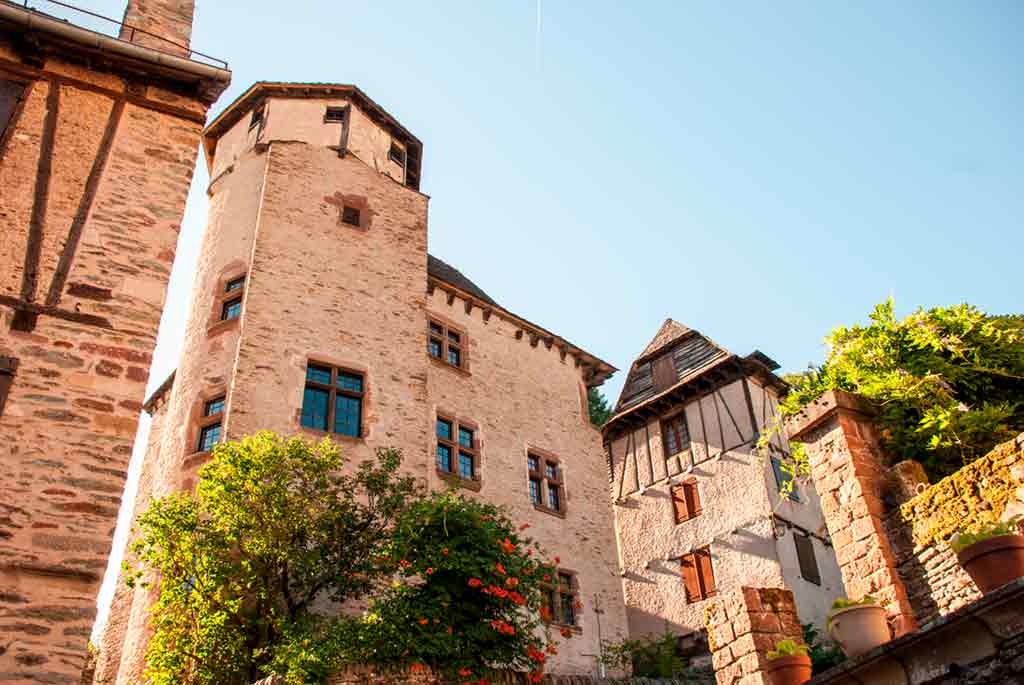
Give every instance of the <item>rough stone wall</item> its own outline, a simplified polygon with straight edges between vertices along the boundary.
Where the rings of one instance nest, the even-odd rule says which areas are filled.
[[[188,187],[207,104],[154,86],[139,84],[50,56],[39,66],[29,66],[0,38],[0,77],[32,83],[0,158],[0,324],[0,353],[21,361],[0,423],[2,478],[0,482],[0,631],[5,637],[0,660],[0,680],[10,683],[77,683],[85,657],[85,647],[95,613],[95,598],[107,559]],[[16,308],[40,313],[32,330],[12,330]],[[19,314],[19,329],[32,315]]]
[[[469,373],[432,360],[427,366],[428,390],[427,426],[432,430],[437,412],[477,423],[476,437],[480,442],[479,497],[507,507],[514,521],[531,525],[529,532],[550,555],[560,556],[562,567],[575,572],[582,608],[578,613],[579,632],[560,642],[558,655],[549,660],[549,672],[594,674],[594,654],[599,653],[595,597],[600,597],[602,638],[615,641],[628,636],[607,489],[607,480],[600,433],[589,422],[587,407],[581,401],[581,369],[576,367],[572,357],[542,343],[532,346],[526,336],[516,339],[517,325],[496,313],[484,320],[483,310],[474,306],[468,314],[463,297],[451,298],[439,287],[427,298],[426,311],[434,318],[448,322],[463,330],[469,339]],[[565,510],[561,516],[535,508],[529,497],[527,451],[531,449],[557,456],[564,484]],[[428,457],[428,471],[432,488],[445,488],[446,484]],[[420,317],[421,350],[426,350],[426,317]],[[426,452],[429,458],[434,453],[433,432]],[[421,358],[428,359],[424,351],[417,350]]]
[[[708,603],[704,612],[717,685],[767,685],[770,681],[765,673],[769,663],[767,655],[782,640],[792,640],[803,643],[802,630],[792,592],[784,589],[742,587],[725,594]]]
[[[984,523],[999,521],[1018,511],[1024,504],[1024,434],[995,448],[992,452],[932,486],[888,514],[885,520],[886,531],[892,543],[900,574],[919,623],[926,623],[978,599],[981,595],[967,573],[959,565],[947,541],[957,532]]]
[[[821,538],[813,542],[823,584],[818,587],[804,580],[795,566],[795,551],[790,531],[776,541],[772,513],[823,537],[821,514],[813,488],[800,487],[801,503],[780,498],[771,465],[755,453],[756,435],[775,413],[775,400],[767,389],[749,379],[753,410],[748,409],[742,381],[735,381],[716,392],[687,404],[684,409],[692,448],[680,458],[665,459],[659,418],[613,441],[610,446],[613,474],[612,497],[623,496],[614,506],[620,560],[625,573],[622,580],[631,637],[662,632],[666,619],[675,631],[682,633],[703,629],[705,600],[688,603],[681,575],[679,556],[709,544],[717,591],[728,592],[741,586],[780,587],[787,585],[801,594],[806,621],[821,623],[839,580],[838,566]],[[700,515],[676,525],[668,480],[684,475],[696,477],[702,508]]]
[[[885,608],[895,633],[900,635],[917,628],[914,614],[903,583],[898,574],[895,553],[885,532],[884,519],[883,489],[886,482],[877,435],[871,423],[871,411],[858,396],[837,391],[827,393],[789,423],[790,436],[806,445],[813,480],[820,495],[822,508],[840,567],[847,595],[854,600],[870,594]]]
[[[187,57],[190,43],[194,6],[194,0],[128,0],[123,20],[125,25],[121,30],[120,38],[137,44],[178,55]],[[146,33],[131,30],[140,29]]]

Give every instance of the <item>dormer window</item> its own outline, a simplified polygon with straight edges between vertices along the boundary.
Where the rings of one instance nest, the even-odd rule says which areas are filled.
[[[389,149],[388,158],[392,161],[404,167],[406,160],[405,150],[399,146],[396,142],[392,141]]]

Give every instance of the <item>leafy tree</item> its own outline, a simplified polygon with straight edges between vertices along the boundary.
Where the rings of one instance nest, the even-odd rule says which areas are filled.
[[[604,663],[612,668],[632,673],[633,677],[682,680],[686,682],[714,682],[714,676],[705,671],[690,667],[686,659],[679,655],[677,648],[677,635],[671,632],[669,624],[666,620],[664,632],[659,635],[649,634],[637,639],[626,639],[619,642],[605,642],[602,647]]]
[[[485,685],[500,670],[526,671],[531,682],[540,682],[547,655],[557,653],[545,619],[547,590],[556,582],[557,557],[552,561],[542,560],[539,546],[523,533],[529,525],[517,526],[496,506],[451,492],[434,494],[408,508],[397,521],[385,558],[397,576],[395,582],[373,601],[352,643],[359,646],[348,654],[352,662],[430,670],[448,682]],[[565,628],[563,637],[572,637],[572,632]]]
[[[968,304],[918,310],[901,320],[896,318],[892,299],[875,306],[867,326],[837,327],[826,340],[830,350],[823,365],[799,376],[781,407],[783,416],[796,415],[802,407],[833,388],[858,393],[874,402],[879,411],[874,420],[881,437],[883,449],[896,460],[911,458],[921,461],[933,480],[949,474],[1024,430],[1024,315],[991,316]]]
[[[287,440],[265,431],[249,438],[216,446],[210,463],[201,468],[197,493],[177,493],[154,500],[139,520],[139,539],[131,546],[139,565],[130,571],[129,584],[144,583],[158,593],[151,620],[154,632],[147,654],[147,675],[154,685],[247,685],[272,672],[288,675],[291,682],[318,682],[335,664],[336,645],[320,637],[339,633],[344,619],[330,606],[363,598],[386,582],[391,569],[378,561],[391,543],[390,528],[420,494],[414,479],[398,474],[401,456],[397,450],[378,450],[376,459],[347,469],[336,446],[327,439],[315,446],[297,438]]]
[[[613,411],[607,399],[599,389],[591,386],[588,390],[588,399],[589,419],[592,424],[600,428],[605,424],[612,415]]]

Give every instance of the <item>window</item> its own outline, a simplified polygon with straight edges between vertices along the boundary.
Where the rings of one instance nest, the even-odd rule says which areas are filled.
[[[674,511],[675,523],[678,524],[698,516],[701,512],[701,506],[697,481],[694,477],[671,488],[671,495]]]
[[[20,83],[10,81],[0,80],[0,140],[2,140],[5,132],[13,117],[16,109],[24,91],[24,85]]]
[[[265,112],[265,105],[253,110],[251,116],[249,126],[250,130],[255,127],[261,125],[263,121]]]
[[[360,210],[357,208],[349,206],[344,206],[342,212],[342,222],[346,224],[358,227],[361,226],[360,217]]]
[[[799,502],[800,500],[792,474],[787,470],[779,457],[771,456],[771,462],[776,482],[780,493],[784,491],[784,488],[788,488],[788,498],[792,501]]]
[[[434,320],[428,320],[428,352],[431,357],[443,361],[456,368],[465,368],[466,359],[463,351],[465,347],[465,334],[461,332]]]
[[[308,363],[307,368],[306,379],[300,423],[303,427],[355,437],[361,437],[361,424],[363,412],[364,388],[364,378],[361,373],[330,366]]]
[[[12,357],[0,356],[0,416],[2,416],[5,404],[11,388],[18,364],[18,360]]]
[[[406,159],[405,151],[392,140],[388,154],[389,160],[393,161],[400,165],[404,166]]]
[[[801,575],[807,581],[817,585],[821,584],[820,574],[815,555],[813,541],[809,536],[799,532],[794,532],[794,539]]]
[[[564,486],[557,458],[529,453],[527,457],[528,467],[528,480],[530,499],[536,508],[553,512],[564,513],[565,508],[564,495]]]
[[[437,450],[436,455],[437,467],[440,472],[456,475],[461,479],[474,480],[478,478],[478,463],[479,456],[478,445],[473,428],[455,420],[438,417],[436,423]]]
[[[690,438],[686,421],[685,411],[667,420],[661,422],[661,428],[664,450],[664,457],[667,459],[690,448]]]
[[[704,547],[681,557],[681,569],[688,602],[696,602],[712,596],[716,593],[715,583],[709,547]]]
[[[575,574],[571,572],[559,569],[556,574],[553,584],[543,586],[542,602],[550,617],[550,621],[556,624],[566,626],[576,626],[578,621],[578,613],[581,606]]]
[[[245,284],[245,276],[242,276],[231,280],[227,282],[224,289],[225,293],[230,293],[243,288]]]
[[[221,315],[221,320],[224,321],[238,318],[240,314],[242,306],[242,297],[238,297],[225,301],[222,306]]]
[[[200,431],[199,443],[197,449],[198,452],[207,452],[212,451],[213,447],[219,442],[221,434],[221,423],[219,422],[202,427]]]
[[[203,416],[208,417],[224,412],[223,411],[225,400],[224,396],[216,399],[205,402]]]
[[[197,452],[210,452],[221,439],[223,413],[226,399],[224,395],[204,401],[202,405],[202,416],[199,421],[199,431],[196,449]]]
[[[325,123],[344,123],[347,111],[347,106],[328,106],[325,111],[324,120]]]

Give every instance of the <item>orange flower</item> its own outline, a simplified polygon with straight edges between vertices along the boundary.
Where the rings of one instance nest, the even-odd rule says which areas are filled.
[[[468,676],[472,674],[472,672],[470,669],[464,667],[460,669],[459,668],[458,675],[464,677]]]
[[[556,556],[554,558],[555,565],[560,564],[560,557]]]
[[[476,578],[472,578],[467,582],[468,586],[474,588],[479,587],[483,584],[481,580]]]
[[[546,574],[544,575],[543,576],[543,581],[548,582],[546,581],[550,581],[550,575]]]
[[[415,673],[424,671],[428,668],[425,664],[421,663],[413,663],[410,667],[411,672]]]
[[[403,559],[399,561],[399,566],[403,568],[410,566],[410,562],[404,559]]]
[[[453,634],[453,628],[452,626],[448,626],[447,628],[447,632],[449,635]]]
[[[442,551],[442,555],[446,556],[450,553],[449,552],[448,548],[443,548]]]
[[[528,681],[532,683],[540,683],[542,679],[543,674],[539,671],[528,672],[527,677]]]
[[[506,575],[506,571],[501,563],[497,563],[495,567],[495,570],[498,574],[502,575]]]
[[[519,527],[519,531],[523,531],[531,527],[531,523],[525,523]]]
[[[568,627],[563,627],[560,631],[561,635],[566,638],[570,638],[573,637],[573,631]]]
[[[546,622],[550,622],[552,618],[551,610],[547,607],[541,607],[540,612],[541,618]]]
[[[427,618],[420,618],[419,620],[419,624],[421,625],[425,625],[429,622]]]
[[[505,582],[505,586],[509,588],[514,588],[519,584],[519,580],[514,577],[508,577]]]
[[[516,604],[522,606],[526,604],[526,598],[518,593],[512,591],[508,593],[508,595],[510,600]]]
[[[574,602],[574,607],[577,609],[582,609],[583,607],[583,602],[578,599]]]
[[[426,574],[429,575],[433,574],[434,573],[434,569],[432,567],[428,567],[426,570]]]
[[[549,644],[551,645],[548,645],[547,650],[546,650],[549,654],[554,655],[558,653],[557,647],[553,644]]]
[[[506,554],[511,554],[515,551],[516,547],[508,538],[505,538],[504,541],[498,541],[498,543]]]

